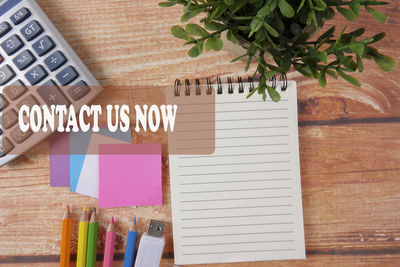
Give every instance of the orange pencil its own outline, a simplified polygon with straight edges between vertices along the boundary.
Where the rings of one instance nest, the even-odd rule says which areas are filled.
[[[61,244],[60,255],[60,267],[69,267],[70,265],[70,244],[71,236],[72,220],[70,217],[70,213],[69,206],[67,206],[62,222]]]

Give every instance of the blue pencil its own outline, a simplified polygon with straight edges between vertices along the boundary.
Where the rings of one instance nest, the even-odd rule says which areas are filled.
[[[128,234],[126,248],[123,267],[132,267],[134,262],[135,257],[136,243],[137,239],[136,220],[136,216],[133,220],[133,222],[128,232]]]

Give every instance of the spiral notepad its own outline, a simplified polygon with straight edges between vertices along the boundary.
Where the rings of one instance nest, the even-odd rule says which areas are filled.
[[[191,264],[296,259],[305,258],[305,252],[299,157],[296,84],[292,81],[271,79],[270,85],[276,87],[282,98],[280,102],[275,103],[270,100],[263,101],[257,94],[246,100],[247,93],[258,85],[251,81],[244,83],[240,77],[236,84],[229,78],[225,84],[219,78],[217,84],[211,84],[209,79],[203,87],[197,79],[196,86],[192,88],[188,80],[183,87],[177,80],[174,90],[174,95],[181,103],[185,103],[185,97],[196,95],[204,97],[215,95],[215,149],[212,154],[185,154],[169,155],[173,224],[174,252],[176,264]],[[197,123],[193,121],[193,132],[201,130],[196,128]],[[189,138],[185,138],[180,142],[188,142]],[[190,138],[191,132],[187,131],[186,136]]]

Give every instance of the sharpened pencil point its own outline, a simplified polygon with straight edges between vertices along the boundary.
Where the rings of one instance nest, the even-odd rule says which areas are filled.
[[[136,217],[133,218],[133,223],[136,224]]]
[[[87,209],[86,205],[85,204],[83,210],[86,211]]]
[[[93,212],[96,212],[96,208],[93,208]]]
[[[114,224],[114,217],[112,217],[111,220],[111,224]]]

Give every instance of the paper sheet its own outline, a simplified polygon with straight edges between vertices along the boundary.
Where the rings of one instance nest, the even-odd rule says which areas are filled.
[[[50,138],[50,153],[49,151],[50,156],[49,160],[50,170],[50,187],[70,187],[69,164],[69,133],[54,133]]]
[[[278,89],[282,97],[281,102],[264,101],[256,94],[248,100],[249,84],[245,85],[245,93],[238,93],[238,85],[234,85],[234,94],[228,94],[226,84],[222,95],[216,95],[215,114],[216,128],[215,152],[210,155],[169,155],[173,222],[174,252],[176,264],[194,264],[293,259],[305,259],[305,252],[300,174],[297,112],[297,100],[296,83],[290,81],[287,89],[284,93]],[[196,147],[196,140],[189,141],[192,132],[207,130],[198,128],[194,120],[192,130],[187,132],[187,138],[178,145],[185,147]]]

